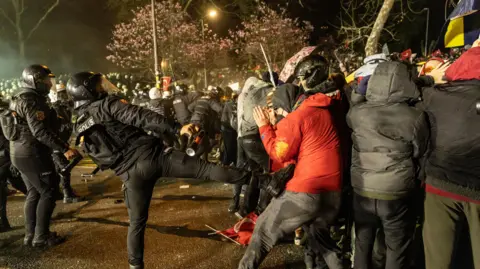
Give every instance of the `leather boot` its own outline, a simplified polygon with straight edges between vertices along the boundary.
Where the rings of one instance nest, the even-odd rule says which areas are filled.
[[[230,213],[232,213],[236,212],[239,208],[239,201],[240,197],[239,195],[235,195],[232,200],[229,206],[228,211]]]
[[[5,232],[11,230],[11,227],[8,221],[7,216],[7,211],[6,207],[8,191],[7,187],[5,183],[1,184],[0,185],[0,233]]]
[[[34,238],[32,242],[32,246],[35,247],[40,247],[53,246],[58,245],[64,242],[65,242],[66,238],[62,236],[56,235],[58,234],[54,232],[50,232],[48,235],[38,238]]]
[[[71,203],[75,203],[83,201],[85,199],[82,197],[78,197],[73,190],[71,186],[70,179],[70,175],[66,176],[61,176],[61,177],[63,184],[63,203],[66,204]]]
[[[272,197],[278,197],[284,190],[288,181],[292,178],[295,168],[295,167],[292,163],[286,167],[272,174],[265,174],[256,176],[258,179],[260,187],[269,193]]]

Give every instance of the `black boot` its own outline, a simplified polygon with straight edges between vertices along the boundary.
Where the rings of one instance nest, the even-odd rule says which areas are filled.
[[[53,246],[58,245],[64,242],[65,242],[66,238],[58,235],[54,232],[50,232],[48,235],[38,238],[34,238],[32,242],[32,246],[34,247],[38,247]]]
[[[71,189],[69,190],[64,189],[63,192],[63,202],[64,204],[73,203],[77,203],[82,201],[85,199],[82,197],[78,197]]]
[[[5,184],[0,184],[0,233],[5,232],[11,230],[11,227],[8,221],[7,217],[7,213],[6,206],[7,200],[8,190]]]
[[[239,195],[235,195],[232,200],[229,206],[228,211],[229,213],[233,213],[237,211],[239,208],[239,199],[240,199]]]
[[[83,197],[78,197],[74,192],[71,186],[70,179],[70,175],[66,176],[61,176],[62,181],[63,185],[63,202],[64,204],[81,202],[82,201],[84,200]]]
[[[23,245],[26,246],[32,246],[32,243],[34,235],[32,234],[27,233],[24,238],[24,240]]]
[[[288,181],[292,178],[295,168],[295,167],[292,163],[286,167],[278,171],[273,174],[265,174],[255,176],[258,178],[260,187],[269,193],[272,197],[277,197],[283,192]]]

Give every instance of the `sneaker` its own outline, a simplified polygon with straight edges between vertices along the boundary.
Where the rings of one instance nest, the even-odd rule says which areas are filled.
[[[72,196],[66,197],[68,196],[64,196],[63,201],[64,204],[75,203],[81,202],[85,200],[85,198],[83,197]]]
[[[144,267],[144,265],[143,264],[139,265],[133,265],[129,264],[129,269],[143,269]]]

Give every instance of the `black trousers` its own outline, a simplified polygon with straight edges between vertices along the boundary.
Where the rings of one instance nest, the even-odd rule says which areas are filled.
[[[378,228],[382,227],[384,232],[386,249],[386,256],[385,269],[405,269],[410,268],[410,248],[412,244],[416,222],[414,204],[411,197],[395,200],[381,200],[373,199],[361,196],[355,193],[354,196],[354,208],[355,230],[356,235],[355,242],[355,246],[354,269],[369,269],[373,268],[372,261],[372,254],[375,240]]]
[[[25,185],[22,180],[17,178],[13,177],[10,169],[11,165],[10,158],[0,157],[0,226],[7,226],[9,225],[7,217],[7,206],[6,208],[8,192],[7,184],[8,180],[14,188],[26,194],[26,189]]]
[[[250,173],[234,168],[218,166],[204,161],[198,158],[189,157],[182,152],[176,151],[166,154],[162,151],[160,147],[155,147],[144,151],[137,162],[125,173],[120,175],[124,181],[125,189],[125,199],[128,210],[130,222],[128,233],[127,245],[130,264],[135,265],[143,264],[144,248],[144,236],[146,225],[148,218],[148,211],[154,187],[158,178],[163,177],[208,179],[233,184],[244,184],[250,177]]]
[[[20,172],[27,188],[27,195],[24,208],[25,212],[25,223],[26,235],[35,235],[34,240],[43,240],[49,235],[49,227],[51,219],[55,206],[56,197],[55,196],[58,191],[59,179],[55,171],[55,167],[50,154],[44,156],[20,157],[12,157],[12,163]]]
[[[222,164],[227,165],[229,165],[233,163],[236,164],[237,156],[237,133],[234,129],[225,127],[222,128],[223,146],[223,150],[221,156],[221,160]]]
[[[257,170],[269,172],[269,157],[264,147],[259,135],[249,135],[238,139],[238,144],[237,167],[249,167],[251,171]],[[255,210],[256,209],[260,213],[264,211],[272,198],[268,193],[258,188],[258,185],[253,182],[247,187],[244,197],[243,210],[246,214]],[[241,186],[234,186],[234,197],[240,195],[241,190]]]
[[[60,175],[61,169],[68,165],[70,163],[69,162],[63,154],[55,152],[55,153],[51,154],[55,165],[56,171],[59,175],[60,179],[60,183],[62,187],[64,194],[68,195],[69,196],[73,195],[73,191],[71,187],[71,175],[70,173],[62,175]]]

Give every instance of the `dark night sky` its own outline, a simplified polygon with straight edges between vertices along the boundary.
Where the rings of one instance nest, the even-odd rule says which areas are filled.
[[[60,5],[48,18],[28,43],[28,53],[27,57],[30,62],[46,63],[57,73],[72,72],[83,70],[89,70],[105,72],[118,70],[104,58],[109,54],[105,47],[110,40],[111,32],[117,16],[105,8],[104,0],[62,0]],[[291,0],[288,10],[291,17],[298,17],[311,22],[318,29],[323,25],[334,21],[340,9],[338,0],[302,0],[308,8],[302,8],[297,1]],[[5,44],[16,46],[10,39],[0,35],[0,44],[3,48],[0,52],[0,77],[9,74],[20,74],[20,67],[15,67],[5,54],[10,56],[14,53],[5,49]],[[444,21],[443,4],[438,0],[425,0],[431,11],[431,38],[437,38]],[[221,14],[217,21],[210,24],[216,33],[225,34],[229,28],[235,28],[240,21],[235,15],[227,14]],[[419,44],[423,38],[424,21],[419,20],[417,38],[410,42]],[[312,37],[312,43],[325,34],[317,29]],[[268,4],[285,3],[285,0],[268,0]],[[28,0],[47,3],[51,0]]]

